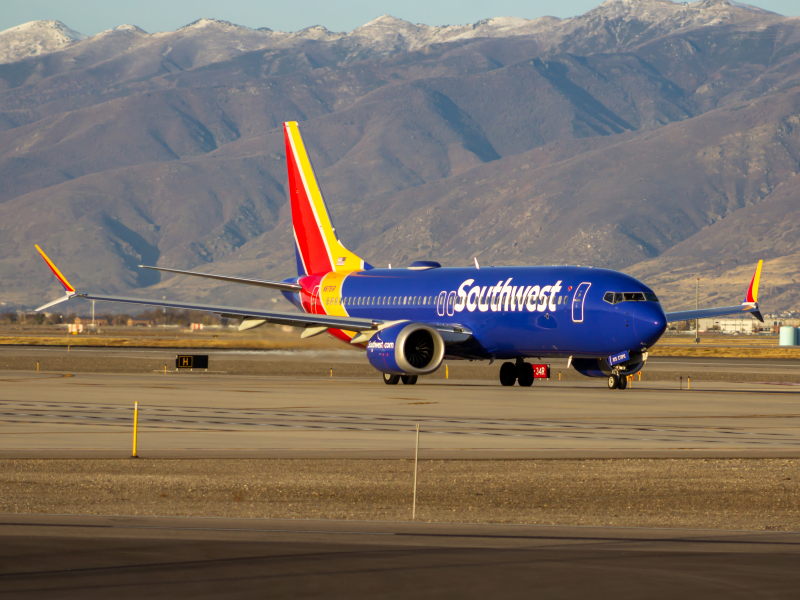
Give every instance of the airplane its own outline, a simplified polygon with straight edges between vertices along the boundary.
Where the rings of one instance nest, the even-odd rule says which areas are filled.
[[[347,249],[337,236],[296,122],[285,122],[284,127],[289,191],[298,275],[278,282],[140,265],[147,269],[277,290],[301,312],[292,312],[102,295],[76,291],[37,244],[36,248],[66,291],[64,296],[39,308],[37,312],[73,298],[205,311],[231,319],[242,319],[238,329],[245,330],[269,323],[302,327],[301,339],[325,333],[366,350],[367,361],[382,374],[385,384],[416,384],[418,377],[436,372],[446,359],[504,361],[498,374],[502,386],[531,386],[535,371],[529,359],[567,358],[569,366],[589,377],[606,378],[610,389],[626,389],[627,376],[641,370],[649,349],[661,338],[669,322],[747,313],[764,322],[756,302],[763,260],[757,266],[742,305],[665,313],[654,291],[634,277],[614,270],[577,266],[480,266],[476,258],[472,267],[447,268],[432,260],[419,260],[404,268],[375,268]]]

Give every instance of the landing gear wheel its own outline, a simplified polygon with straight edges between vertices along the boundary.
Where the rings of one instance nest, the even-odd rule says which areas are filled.
[[[408,376],[405,375],[400,377],[404,385],[412,385],[416,384],[418,377],[417,375]]]
[[[623,376],[621,377],[620,378],[619,389],[623,390],[627,388],[628,380],[627,376]]]
[[[390,385],[397,385],[400,380],[400,376],[393,374],[383,373],[383,380],[385,384]]]
[[[500,381],[501,385],[506,386],[513,386],[517,379],[517,368],[515,364],[510,362],[506,362],[501,366],[500,373]]]
[[[613,374],[608,377],[608,385],[609,389],[618,389],[620,386],[620,378],[617,374]]]
[[[524,387],[528,387],[532,385],[534,380],[534,372],[533,367],[530,363],[521,363],[518,368],[518,381],[520,386]]]

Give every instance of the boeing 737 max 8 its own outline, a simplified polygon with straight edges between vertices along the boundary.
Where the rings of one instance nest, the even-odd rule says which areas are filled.
[[[298,276],[278,282],[193,272],[150,266],[144,268],[279,290],[301,313],[100,295],[76,291],[40,248],[36,247],[64,288],[66,295],[37,309],[41,310],[73,298],[208,311],[229,318],[240,318],[242,330],[269,323],[303,327],[302,338],[324,333],[366,349],[367,359],[384,377],[386,384],[415,383],[418,376],[435,372],[445,358],[469,360],[505,360],[499,374],[502,385],[530,386],[534,379],[533,366],[525,359],[561,357],[587,377],[606,377],[610,388],[625,388],[625,376],[640,370],[648,350],[659,340],[669,322],[748,312],[763,322],[758,309],[757,294],[762,261],[757,267],[742,305],[666,313],[651,289],[633,277],[611,270],[573,266],[491,267],[445,268],[432,261],[418,261],[406,268],[375,268],[345,248],[335,232],[296,122],[284,123],[289,186]]]

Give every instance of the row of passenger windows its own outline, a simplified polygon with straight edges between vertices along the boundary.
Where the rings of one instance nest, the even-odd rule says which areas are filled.
[[[335,305],[352,306],[397,306],[408,305],[423,306],[428,305],[433,306],[438,304],[439,297],[433,296],[425,297],[419,296],[412,297],[351,297],[347,298],[329,297],[326,300],[326,305],[331,306]],[[557,296],[557,304],[567,304],[567,295]],[[449,304],[454,305],[456,299],[454,295],[449,295]],[[606,294],[606,301],[607,300],[608,294]]]
[[[631,292],[627,293],[611,292],[605,292],[603,300],[611,304],[616,304],[625,301],[642,301],[659,302],[657,296],[651,292]]]
[[[326,299],[326,305],[362,306],[413,305],[435,305],[438,298],[434,296],[426,297],[419,296],[407,297],[352,297],[346,298],[330,297]]]

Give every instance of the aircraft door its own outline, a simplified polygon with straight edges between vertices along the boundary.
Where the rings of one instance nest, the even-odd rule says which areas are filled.
[[[446,305],[447,292],[442,291],[438,297],[437,302],[437,315],[441,317],[445,315],[445,303]]]
[[[446,308],[448,316],[454,316],[454,312],[456,292],[454,291],[448,295]]]
[[[584,305],[586,294],[591,285],[589,282],[582,282],[577,288],[573,297],[572,304],[572,320],[576,323],[582,323],[584,319]]]
[[[311,314],[324,314],[322,308],[321,300],[320,295],[320,287],[316,286],[313,290],[312,294],[311,303]]]

